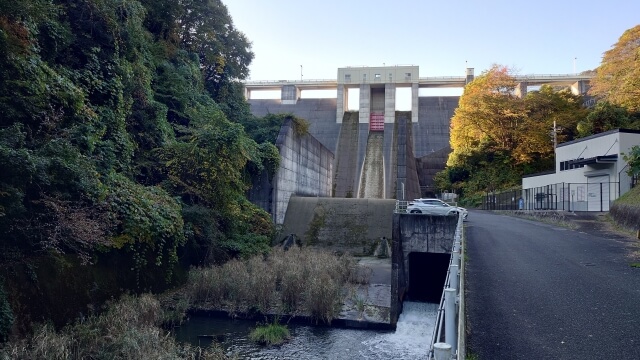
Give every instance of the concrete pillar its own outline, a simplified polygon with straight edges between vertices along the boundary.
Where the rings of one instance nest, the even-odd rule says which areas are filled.
[[[411,88],[412,90],[411,94],[412,98],[411,103],[411,119],[413,123],[417,123],[419,119],[419,84],[417,83],[413,83]]]
[[[528,83],[526,82],[520,82],[522,83],[518,83],[515,88],[515,96],[520,97],[518,98],[523,98],[526,96],[527,92]]]
[[[396,94],[396,85],[387,83],[385,86],[385,108],[384,123],[395,123]]]
[[[348,88],[343,85],[345,84],[338,84],[337,91],[337,98],[336,105],[337,103],[336,119],[336,123],[342,123],[343,118],[344,116],[344,112],[348,110]]]
[[[444,289],[445,295],[445,342],[451,345],[452,354],[455,354],[457,347],[457,329],[456,318],[457,314],[456,301],[456,289],[449,288]]]
[[[244,90],[244,96],[246,100],[250,100],[251,96],[251,92],[245,85]]]
[[[371,108],[370,84],[360,84],[360,89],[359,112],[359,123],[369,123],[370,114]]]
[[[466,71],[466,85],[474,80],[474,68],[467,68]]]
[[[584,80],[579,80],[571,86],[571,92],[575,95],[582,95],[586,94],[590,87],[588,81]]]
[[[451,347],[451,345],[446,343],[435,343],[434,346],[434,356],[435,360],[451,360],[452,356]]]
[[[298,88],[294,85],[283,85],[281,89],[281,103],[284,104],[296,104],[298,100],[300,97],[300,89]]]

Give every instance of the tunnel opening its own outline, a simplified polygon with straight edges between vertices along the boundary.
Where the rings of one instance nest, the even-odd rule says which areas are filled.
[[[409,283],[407,297],[413,301],[419,301],[435,303],[439,303],[441,298],[448,268],[450,261],[450,254],[446,253],[429,253],[413,252],[409,254]]]

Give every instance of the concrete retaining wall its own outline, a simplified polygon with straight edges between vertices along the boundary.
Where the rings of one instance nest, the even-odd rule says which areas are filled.
[[[272,179],[265,173],[261,174],[259,178],[253,179],[252,189],[248,191],[248,198],[255,204],[272,214],[273,221],[277,224],[283,224],[289,200],[292,195],[313,196],[319,196],[326,197],[330,196],[333,182],[333,165],[334,157],[333,153],[312,136],[307,134],[302,136],[296,134],[290,120],[283,124],[276,142],[276,146],[279,150],[281,163],[278,171]]]
[[[414,252],[439,253],[451,253],[458,218],[454,216],[434,216],[422,214],[393,214],[392,257],[391,309],[391,324],[396,325],[402,302],[407,289],[409,277],[409,253]]]
[[[290,198],[281,235],[279,240],[290,234],[296,234],[305,245],[311,245],[330,249],[335,251],[348,252],[357,256],[372,254],[380,238],[384,237],[391,238],[392,230],[392,217],[395,206],[395,200],[301,197],[294,196]]]

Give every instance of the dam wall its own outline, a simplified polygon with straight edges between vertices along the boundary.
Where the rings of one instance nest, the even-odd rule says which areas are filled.
[[[420,186],[416,166],[416,161],[414,155],[413,138],[412,134],[413,124],[410,119],[410,116],[401,115],[396,118],[397,128],[397,174],[395,178],[397,178],[395,198],[401,200],[410,200],[420,197]]]
[[[338,136],[340,132],[341,124],[336,121],[336,99],[300,99],[294,104],[282,104],[282,101],[278,99],[248,99],[252,115],[260,117],[270,114],[290,113],[300,118],[304,119],[310,123],[309,133],[332,152],[336,154]]]
[[[334,182],[331,196],[336,197],[356,197],[357,189],[357,181],[359,177],[359,168],[360,160],[359,156],[360,132],[360,125],[358,122],[359,112],[345,112],[343,117],[341,126],[339,130],[338,140],[334,165]]]
[[[412,113],[405,111],[395,111],[395,122],[384,124],[383,154],[384,172],[384,198],[402,198],[402,183],[406,199],[419,198],[433,187],[433,175],[443,168],[450,150],[449,143],[450,120],[454,113],[459,101],[459,96],[441,96],[439,97],[418,97],[418,122],[407,121],[404,129],[398,128],[400,118],[412,118]],[[301,99],[296,102],[284,104],[278,99],[250,99],[251,112],[256,116],[263,116],[272,113],[291,113],[310,122],[309,133],[335,154],[333,188],[329,196],[340,197],[357,197],[360,184],[369,135],[369,124],[361,122],[361,112],[344,112],[340,119],[336,119],[337,99]],[[383,93],[374,88],[371,94],[371,110],[380,112],[385,110]],[[398,142],[400,131],[406,134],[402,136],[403,142]]]
[[[414,154],[417,159],[436,151],[449,147],[450,135],[450,121],[454,114],[459,102],[459,96],[441,96],[439,97],[418,97],[418,103],[419,119],[417,123],[413,123],[413,136]]]
[[[449,155],[452,149],[448,146],[447,147],[428,154],[416,159],[416,164],[419,181],[420,183],[421,197],[435,197],[437,189],[435,187],[434,176],[440,171],[444,170]]]

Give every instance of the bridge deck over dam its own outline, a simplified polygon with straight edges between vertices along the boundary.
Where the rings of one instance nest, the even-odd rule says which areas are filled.
[[[284,85],[292,85],[301,91],[304,90],[333,90],[337,89],[339,82],[335,79],[310,79],[308,80],[271,80],[245,81],[244,85],[249,94],[253,91],[272,91],[281,90]],[[515,80],[520,83],[527,83],[531,86],[538,86],[548,84],[570,86],[580,81],[588,81],[593,78],[593,75],[577,74],[532,74],[530,75],[518,75],[514,76]],[[466,76],[444,76],[440,77],[419,77],[416,82],[419,88],[452,88],[464,87],[468,81]],[[373,80],[369,81],[370,84],[379,84],[384,82]],[[403,84],[412,84],[411,80]]]

